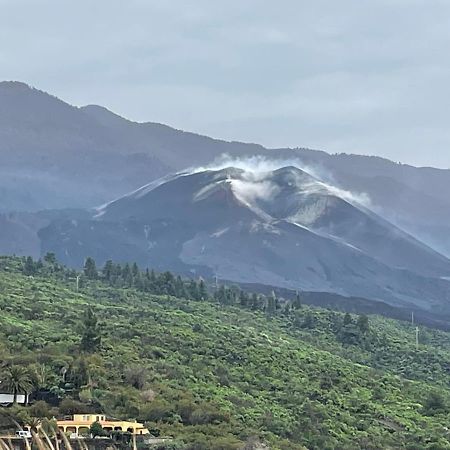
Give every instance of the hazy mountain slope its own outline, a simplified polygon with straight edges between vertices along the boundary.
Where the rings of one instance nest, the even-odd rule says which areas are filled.
[[[13,192],[4,203],[0,204],[0,211],[23,210],[35,210],[48,208],[89,207],[121,195],[130,190],[137,188],[149,180],[192,164],[204,163],[225,152],[239,152],[247,146],[236,143],[230,143],[176,130],[160,124],[140,124],[128,121],[100,107],[76,108],[48,94],[18,82],[0,82],[0,192]],[[254,145],[249,145],[250,150],[261,148]]]
[[[136,123],[121,117],[100,106],[90,105],[80,109],[107,128],[110,134],[126,148],[131,149],[138,149],[142,152],[150,154],[169,167],[178,170],[198,164],[204,164],[211,161],[216,157],[224,153],[235,154],[235,155],[261,152],[265,150],[262,146],[254,144],[247,144],[236,142],[228,142],[176,129],[157,123]]]
[[[74,207],[91,207],[120,196],[168,173],[191,166],[204,164],[225,153],[235,156],[260,154],[279,159],[297,160],[297,164],[313,166],[323,179],[352,192],[365,193],[371,200],[369,208],[450,256],[450,199],[447,194],[450,189],[450,171],[397,164],[382,158],[343,154],[331,155],[324,152],[305,149],[278,149],[268,150],[258,145],[226,142],[174,129],[160,124],[131,122],[99,106],[74,107],[48,94],[18,82],[0,82],[0,193],[2,197],[0,211],[27,210]]]
[[[39,232],[44,250],[55,251],[63,262],[73,265],[81,265],[86,254],[92,255],[101,263],[107,260],[138,261],[141,265],[209,276],[216,274],[221,278],[248,283],[259,283],[312,291],[326,291],[385,300],[395,304],[414,303],[422,308],[445,307],[450,298],[450,283],[437,278],[450,275],[450,261],[369,211],[338,196],[336,190],[297,168],[287,167],[270,172],[254,173],[234,168],[206,171],[169,177],[146,186],[100,208],[91,220],[58,220]]]
[[[10,215],[0,215],[0,247],[2,254],[15,255],[29,255],[35,257],[39,257],[41,252],[40,243],[36,230],[29,226],[20,219]]]
[[[80,210],[48,210],[35,213],[28,213],[24,212],[0,214],[0,254],[5,255],[31,256],[37,258],[43,256],[42,242],[39,236],[39,231],[55,222],[61,221],[63,219],[69,221],[90,219],[91,215],[88,211]]]

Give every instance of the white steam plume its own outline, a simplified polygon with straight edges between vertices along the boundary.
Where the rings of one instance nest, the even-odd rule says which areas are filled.
[[[234,157],[224,154],[206,166],[188,168],[185,172],[192,173],[196,173],[211,170],[215,171],[231,167],[244,170],[243,180],[232,180],[233,187],[243,200],[250,201],[256,199],[260,199],[269,200],[277,194],[277,187],[272,183],[265,181],[266,174],[273,171],[284,167],[291,166],[295,167],[307,173],[311,176],[318,180],[316,187],[320,186],[327,190],[330,194],[340,197],[351,203],[356,203],[368,208],[371,207],[370,197],[365,193],[357,192],[353,192],[340,188],[332,183],[333,177],[329,172],[322,168],[315,166],[305,165],[301,159],[297,158],[279,159],[281,158],[269,158],[265,156],[259,155],[244,157]]]

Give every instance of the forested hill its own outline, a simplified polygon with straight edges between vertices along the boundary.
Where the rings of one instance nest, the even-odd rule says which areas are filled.
[[[265,442],[273,449],[450,449],[449,415],[450,395],[450,333],[419,327],[419,349],[415,342],[415,327],[407,323],[374,316],[352,316],[302,305],[301,299],[284,305],[272,297],[248,296],[233,289],[220,288],[215,295],[210,295],[203,284],[176,279],[170,274],[141,273],[137,270],[110,264],[102,274],[89,264],[76,289],[76,272],[64,268],[51,258],[39,264],[19,258],[0,258],[0,377],[7,386],[14,374],[24,389],[46,397],[48,404],[38,401],[30,406],[0,409],[22,421],[35,423],[57,415],[100,410],[114,417],[135,418],[146,423],[154,434],[175,437],[170,447],[191,450],[255,448],[252,442]]]

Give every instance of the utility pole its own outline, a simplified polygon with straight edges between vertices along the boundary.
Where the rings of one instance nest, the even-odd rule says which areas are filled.
[[[77,275],[76,278],[76,290],[78,293],[79,289],[79,283],[80,275]]]
[[[418,352],[419,348],[419,327],[417,327],[415,328],[416,340],[416,349]]]

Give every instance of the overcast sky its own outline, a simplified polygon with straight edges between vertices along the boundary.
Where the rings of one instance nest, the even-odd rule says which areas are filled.
[[[24,81],[76,105],[98,103],[128,118],[139,121],[155,121],[220,138],[261,143],[269,147],[302,146],[336,152],[375,154],[406,163],[450,167],[450,0],[279,0],[275,1],[251,0],[0,0],[0,79]]]

